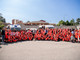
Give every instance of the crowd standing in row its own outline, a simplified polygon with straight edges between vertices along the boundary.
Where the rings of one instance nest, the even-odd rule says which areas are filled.
[[[3,41],[6,42],[15,42],[23,40],[34,40],[32,39],[39,40],[46,40],[59,41],[70,41],[74,42],[78,41],[78,35],[80,39],[80,30],[74,29],[64,29],[66,28],[60,29],[55,29],[57,28],[53,29],[51,29],[45,28],[47,29],[41,28],[41,29],[35,30],[28,30],[30,29],[26,30],[22,30],[18,31],[14,30],[12,32],[9,28],[9,30],[2,30],[2,43]]]

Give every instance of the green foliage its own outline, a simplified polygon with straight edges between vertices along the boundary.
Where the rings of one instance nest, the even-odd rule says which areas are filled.
[[[0,29],[2,29],[4,26],[5,25],[0,25]]]
[[[70,25],[75,25],[75,22],[73,18],[70,22]]]
[[[59,26],[59,24],[56,25]]]
[[[65,21],[61,20],[62,21],[59,21],[58,25],[57,23],[58,26],[63,25],[65,25]]]
[[[1,29],[6,25],[2,24],[6,22],[4,16],[3,18],[1,12],[0,14],[0,29]]]
[[[0,21],[0,24],[2,24],[2,21]]]
[[[76,23],[77,24],[79,24],[80,22],[80,18],[77,18]]]
[[[1,16],[0,17],[0,21],[6,23],[5,18]]]
[[[66,22],[62,20],[61,19],[57,25],[58,26],[63,25],[67,25],[67,26],[71,25],[72,26],[80,24],[80,18],[77,18],[76,21],[76,23],[74,19],[70,20],[70,22],[67,20]]]
[[[4,26],[3,22],[0,21],[0,29],[2,29],[5,25]]]
[[[70,25],[69,21],[67,20],[65,23],[65,25]]]

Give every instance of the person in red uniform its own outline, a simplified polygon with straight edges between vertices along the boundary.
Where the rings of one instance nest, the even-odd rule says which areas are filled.
[[[78,40],[78,30],[75,30],[75,39]]]
[[[19,37],[19,32],[17,30],[15,33],[15,37],[18,41]]]
[[[33,38],[33,34],[31,33],[29,33],[29,40],[32,40]]]
[[[20,41],[22,40],[21,35],[21,31],[19,31],[19,36],[18,34],[19,38],[19,42]]]
[[[34,38],[36,40],[38,36],[38,33],[35,33]]]
[[[39,41],[41,38],[41,33],[38,33],[37,37]]]

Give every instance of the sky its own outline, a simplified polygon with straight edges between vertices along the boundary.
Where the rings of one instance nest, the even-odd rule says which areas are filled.
[[[75,22],[77,18],[80,18],[80,0],[0,0],[0,13],[2,13],[2,16],[7,20],[5,21],[11,23],[12,21],[12,19],[18,19],[24,21],[22,22],[33,21],[45,20],[47,22],[52,23],[56,23],[56,24],[61,20],[65,20],[63,21],[69,20],[69,22],[72,18],[75,19]]]

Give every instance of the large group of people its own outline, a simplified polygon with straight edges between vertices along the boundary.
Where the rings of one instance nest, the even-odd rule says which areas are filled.
[[[32,40],[33,39],[33,35],[31,31],[32,30],[26,30],[28,31],[22,30],[18,31],[14,30],[13,31],[9,30],[6,30],[5,33],[5,40],[3,41],[8,42],[14,42],[24,40],[29,40],[27,39]]]
[[[70,41],[74,42],[78,41],[78,38],[80,38],[80,30],[75,29],[71,29],[65,28],[67,29],[63,28],[64,29],[58,28],[60,29],[56,28],[52,29],[46,28],[47,29],[43,28],[39,28],[41,29],[33,30],[29,30],[31,29],[25,30],[18,30],[20,31],[14,30],[9,30],[11,29],[7,30],[2,30],[2,41],[7,42],[15,42],[23,40],[46,40],[59,41]]]

